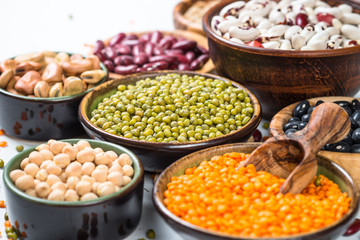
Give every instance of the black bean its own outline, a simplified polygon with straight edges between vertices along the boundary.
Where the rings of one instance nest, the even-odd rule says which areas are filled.
[[[293,116],[301,118],[301,116],[305,114],[310,106],[310,105],[309,101],[305,100],[302,101],[294,108],[293,112]]]
[[[337,142],[339,143],[332,144],[332,145],[329,149],[330,151],[339,152],[350,152],[350,148],[351,149],[349,145],[345,142]]]
[[[284,131],[288,130],[289,129],[294,129],[298,130],[298,126],[300,122],[296,121],[294,122],[286,123],[284,126]]]
[[[360,104],[359,100],[355,99],[351,102],[351,109],[354,113],[356,110],[360,110]]]
[[[360,144],[356,144],[352,145],[350,152],[353,153],[360,153]]]
[[[354,120],[359,121],[360,121],[360,110],[357,110],[354,112],[353,113],[351,116]]]
[[[301,120],[297,117],[291,117],[288,122],[300,121]]]
[[[311,114],[305,114],[301,117],[301,121],[304,122],[309,122],[309,121]]]
[[[315,105],[317,106],[325,102],[321,100],[318,100]]]
[[[354,143],[359,144],[360,142],[360,128],[357,128],[357,130],[356,128],[352,134],[352,138]]]
[[[351,117],[349,117],[349,119],[351,123],[351,127],[352,129],[356,129],[358,126],[358,122]]]
[[[351,107],[346,106],[342,106],[342,108],[346,111],[349,116],[353,115],[352,114],[352,112],[350,108]]]
[[[346,142],[350,147],[353,143],[353,141],[352,136],[349,132],[345,138],[340,141],[341,142]]]
[[[334,101],[334,103],[335,103],[342,107],[345,106],[351,107],[349,106],[351,106],[350,102],[346,101]]]
[[[309,114],[311,114],[316,107],[317,106],[313,106],[309,107],[309,108],[307,112]]]
[[[289,136],[290,135],[298,131],[295,129],[289,129],[285,131],[285,134]]]
[[[307,122],[300,122],[298,125],[298,130],[300,130],[304,128],[307,124]]]

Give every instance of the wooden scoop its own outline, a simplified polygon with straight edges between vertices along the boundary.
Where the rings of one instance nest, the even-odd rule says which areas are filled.
[[[302,130],[288,136],[282,135],[270,138],[257,148],[251,154],[241,166],[245,166],[252,163],[258,171],[266,171],[281,178],[287,178],[279,191],[284,194],[289,192],[295,194],[300,193],[313,179],[316,175],[317,171],[317,159],[316,154],[325,144],[337,142],[341,140],[348,134],[351,124],[347,112],[337,104],[328,102],[321,104],[315,108],[311,115],[309,122]]]

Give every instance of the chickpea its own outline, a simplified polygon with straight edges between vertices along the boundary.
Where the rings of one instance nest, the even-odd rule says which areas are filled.
[[[96,148],[94,148],[95,154],[102,152],[104,152],[103,149],[102,149],[98,147]]]
[[[28,163],[24,169],[24,172],[27,174],[33,176],[31,177],[35,177],[35,176],[39,170],[40,168],[34,163],[29,163],[29,165]]]
[[[106,151],[106,154],[110,157],[111,161],[113,161],[118,158],[118,156],[115,152],[110,150],[111,151]]]
[[[52,160],[45,160],[45,162],[44,160],[40,166],[40,169],[46,169],[47,165],[50,163],[52,163]]]
[[[97,169],[103,171],[107,173],[109,168],[105,165],[97,165],[95,169]]]
[[[35,190],[38,196],[42,198],[46,198],[50,192],[51,190],[49,184],[45,182],[40,182],[42,183],[37,184],[35,188]]]
[[[82,165],[78,162],[74,162],[70,163],[66,168],[65,171],[67,177],[73,176],[80,177],[80,176],[82,172]]]
[[[79,199],[82,201],[93,200],[98,198],[98,196],[94,193],[90,192],[85,194]]]
[[[125,165],[132,165],[132,161],[131,157],[127,154],[125,153],[121,153],[117,160],[117,162],[123,167]]]
[[[90,182],[86,181],[79,181],[76,185],[75,189],[78,195],[82,196],[83,195],[86,193],[90,192],[91,190],[91,186]]]
[[[110,167],[110,169],[108,171],[109,173],[114,172],[119,172],[124,175],[124,172],[122,168],[117,162],[113,162],[112,167]]]
[[[58,182],[61,182],[61,180],[58,176],[53,174],[49,174],[47,179],[46,182],[50,185],[48,186],[52,186],[54,183]]]
[[[60,167],[55,164],[54,162],[49,162],[51,163],[47,164],[46,169],[48,173],[49,174],[60,175],[62,171]]]
[[[35,186],[41,182],[40,180],[36,179],[34,179],[34,182]]]
[[[59,181],[60,182],[56,182],[51,186],[51,190],[53,190],[57,189],[61,190],[65,192],[66,191],[66,187],[64,183]]]
[[[50,144],[55,143],[53,142],[58,142],[54,139],[49,139],[51,140],[48,140],[47,144],[50,148]]]
[[[45,160],[43,156],[40,152],[36,151],[34,151],[30,153],[29,157],[29,161],[30,163],[34,163],[39,166],[40,166],[43,161]]]
[[[102,183],[98,182],[94,182],[92,185],[92,190],[93,192],[97,192],[98,186]]]
[[[65,142],[58,141],[54,141],[49,144],[50,148],[48,149],[55,155],[62,153],[63,148],[67,145]]]
[[[76,157],[77,161],[78,161],[83,164],[83,163],[88,162],[93,162],[95,158],[95,151],[90,147],[85,147],[84,149],[78,152]]]
[[[133,170],[132,166],[128,165],[124,165],[123,168],[123,172],[124,170],[125,175],[130,177],[133,176],[134,172],[134,168]]]
[[[25,174],[25,175],[19,177],[15,182],[16,187],[23,191],[26,191],[28,189],[33,188],[35,187],[34,178],[30,175]]]
[[[92,162],[85,162],[82,166],[82,174],[85,175],[89,175],[89,177],[95,168],[95,164]]]
[[[42,144],[38,145],[35,149],[40,152],[42,150],[49,150],[49,145],[47,144]]]
[[[126,176],[123,176],[123,186],[125,186],[130,183],[132,179],[128,176],[124,175]]]
[[[75,189],[76,186],[79,181],[79,178],[74,176],[72,176],[68,178],[66,184],[68,189]]]
[[[27,189],[25,192],[26,194],[33,197],[37,197],[36,192],[34,188],[29,188],[31,189]]]
[[[61,168],[66,168],[70,163],[70,159],[69,155],[68,155],[64,153],[60,153],[60,154],[54,156],[53,161],[55,164]]]
[[[79,199],[79,197],[75,190],[71,189],[68,189],[65,193],[64,199],[66,200],[64,201],[78,201]]]
[[[62,153],[67,154],[72,162],[73,161],[77,158],[76,157],[78,152],[78,150],[75,146],[71,146],[71,145],[69,146],[65,146],[62,151]]]
[[[117,192],[121,190],[121,187],[117,186],[115,186],[115,192]]]
[[[25,172],[19,169],[14,169],[16,170],[12,170],[9,175],[12,181],[15,182],[16,182],[16,180],[20,177],[25,175]]]
[[[121,172],[113,171],[115,172],[110,172],[107,177],[107,180],[111,182],[116,186],[122,186],[123,182],[123,174],[119,173]]]
[[[42,181],[46,181],[46,180],[48,176],[48,172],[44,169],[40,169],[36,174],[35,177],[36,179]]]
[[[56,190],[51,191],[47,198],[48,200],[55,201],[64,201],[64,191],[58,189],[54,189]]]
[[[20,164],[20,167],[23,171],[24,169],[26,166],[26,165],[30,163],[29,158],[26,158],[22,160]]]
[[[102,164],[106,165],[112,162],[111,158],[110,158],[109,154],[108,154],[105,152],[100,152],[95,155],[95,161],[94,159],[95,164],[99,165]]]
[[[101,197],[101,196],[105,196],[111,194],[115,192],[115,185],[111,182],[107,181],[107,182],[102,183],[98,186],[97,190],[97,194]]]
[[[88,141],[84,140],[80,140],[75,146],[77,147],[78,151],[82,151],[84,149],[88,147],[91,148],[91,146]]]
[[[43,157],[44,160],[53,160],[54,156],[54,155],[51,151],[47,149],[42,149],[44,150],[40,150],[39,152]]]
[[[91,186],[95,181],[95,178],[85,175],[84,174],[81,178],[81,181],[86,181],[90,182]]]

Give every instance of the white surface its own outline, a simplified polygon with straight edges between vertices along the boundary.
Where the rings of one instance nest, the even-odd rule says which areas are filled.
[[[38,0],[31,1],[21,0],[1,0],[0,11],[1,34],[0,39],[0,61],[23,53],[47,50],[75,52],[87,54],[88,49],[83,45],[87,43],[93,44],[97,39],[105,39],[119,32],[155,30],[170,30],[174,29],[172,17],[172,12],[175,5],[179,0],[105,0],[101,1],[69,0],[56,1]],[[134,240],[146,237],[146,231],[151,228],[155,230],[158,239],[163,240],[167,239],[176,240],[183,239],[168,226],[154,209],[151,198],[152,186],[152,180],[146,174],[144,193],[143,212],[141,221],[136,231],[126,239]],[[0,149],[0,158],[6,162],[17,153],[15,149],[17,145],[22,145],[26,148],[36,145],[40,142],[29,141],[0,135],[0,141],[8,141],[8,146]],[[3,222],[5,209],[0,209],[0,230],[2,234],[0,239],[6,239]],[[0,182],[0,200],[4,199],[2,176]],[[360,239],[354,236],[350,238],[339,238],[339,240],[351,239]],[[5,114],[0,108],[0,114]],[[360,97],[359,92],[356,97]]]

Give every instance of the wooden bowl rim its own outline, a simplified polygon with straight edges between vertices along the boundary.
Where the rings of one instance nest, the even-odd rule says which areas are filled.
[[[211,20],[213,16],[217,15],[223,7],[237,0],[223,0],[212,7],[204,14],[203,21],[203,29],[206,34],[206,36],[217,44],[222,45],[237,51],[245,52],[259,55],[263,55],[277,57],[300,58],[320,58],[340,56],[349,55],[360,53],[360,46],[355,46],[346,48],[326,50],[310,50],[306,51],[296,50],[288,50],[272,49],[252,47],[250,46],[238,44],[224,38],[218,35],[212,30],[211,25]],[[358,2],[347,0],[343,0],[342,3],[351,3],[354,5],[358,5],[360,10],[360,3]]]
[[[162,151],[167,151],[171,150],[175,151],[188,150],[196,150],[211,145],[211,146],[223,143],[227,140],[249,135],[253,132],[260,123],[262,110],[259,102],[255,95],[248,89],[242,85],[229,79],[212,74],[187,71],[164,70],[162,71],[157,71],[127,75],[125,79],[134,79],[134,83],[141,79],[174,73],[182,75],[186,74],[191,76],[198,75],[210,78],[223,80],[224,81],[230,81],[233,85],[246,91],[251,99],[252,105],[254,109],[253,115],[248,123],[243,127],[231,133],[222,136],[209,139],[192,142],[176,143],[164,143],[152,142],[130,139],[109,133],[91,124],[87,114],[87,107],[89,107],[88,102],[92,99],[97,92],[115,85],[121,84],[124,79],[114,79],[100,85],[86,95],[84,97],[80,103],[78,114],[81,123],[85,127],[98,134],[98,135],[105,136],[106,139],[112,139],[117,142],[121,142],[125,145],[143,149]]]

